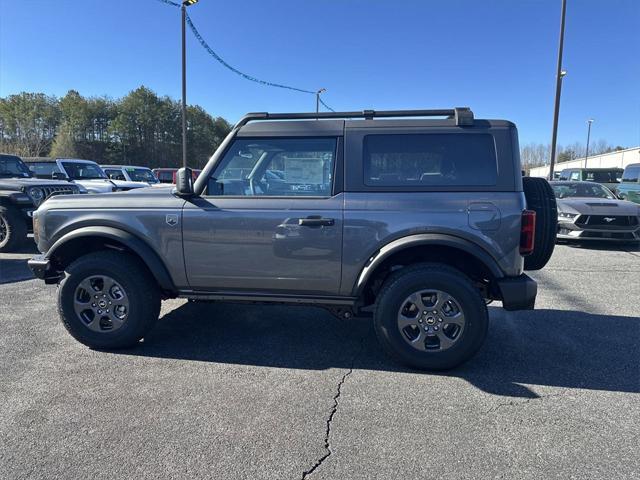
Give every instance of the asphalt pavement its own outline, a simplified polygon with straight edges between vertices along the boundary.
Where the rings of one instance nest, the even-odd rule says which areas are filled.
[[[441,479],[637,478],[640,471],[640,249],[602,245],[559,246],[546,269],[532,274],[540,283],[536,311],[510,312],[491,306],[491,326],[486,344],[475,358],[456,370],[440,374],[411,371],[388,360],[379,349],[369,319],[338,320],[319,308],[186,303],[179,300],[164,302],[159,325],[137,348],[116,353],[92,351],[73,340],[59,322],[55,302],[56,288],[32,279],[25,262],[33,251],[0,255],[0,479],[226,478],[233,479],[391,479],[426,478]]]

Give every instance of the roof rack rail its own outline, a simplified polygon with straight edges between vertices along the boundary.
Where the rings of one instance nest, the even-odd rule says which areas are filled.
[[[469,107],[457,107],[452,109],[412,110],[388,110],[380,111],[370,110],[343,112],[321,112],[299,113],[277,113],[259,112],[246,114],[235,126],[236,129],[241,127],[252,121],[265,120],[291,120],[314,119],[331,119],[362,118],[369,120],[376,118],[420,117],[444,116],[451,119],[455,119],[456,126],[466,126],[473,125],[474,119],[474,115]]]

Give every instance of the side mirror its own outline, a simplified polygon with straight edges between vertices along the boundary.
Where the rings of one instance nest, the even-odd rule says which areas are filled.
[[[68,176],[65,173],[61,172],[53,172],[52,175],[52,179],[55,180],[68,180]]]
[[[187,167],[188,168],[180,168],[176,173],[176,191],[179,196],[186,197],[193,196],[194,193],[193,188],[193,174],[191,169]]]

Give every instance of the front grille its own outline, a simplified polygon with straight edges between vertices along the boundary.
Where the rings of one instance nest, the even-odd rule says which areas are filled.
[[[576,220],[575,224],[583,228],[608,229],[617,229],[629,227],[633,227],[638,225],[638,216],[604,215],[582,215]]]
[[[636,238],[633,233],[629,232],[599,232],[589,231],[587,232],[583,232],[580,236],[575,238],[582,238],[605,239],[630,240],[635,240]]]
[[[46,199],[52,196],[57,195],[71,194],[75,194],[79,193],[77,187],[69,185],[70,186],[45,186],[41,187],[44,193]]]

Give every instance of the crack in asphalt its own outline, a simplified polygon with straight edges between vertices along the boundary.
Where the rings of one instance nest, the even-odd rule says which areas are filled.
[[[304,480],[314,473],[333,452],[331,448],[330,438],[331,434],[331,428],[332,422],[337,412],[339,404],[339,399],[341,395],[341,390],[346,380],[353,372],[355,361],[362,351],[364,343],[362,339],[360,348],[352,359],[349,370],[344,374],[338,383],[336,393],[333,398],[334,403],[326,422],[326,428],[324,440],[324,446],[325,452],[314,464],[309,470],[303,471],[301,479]]]

